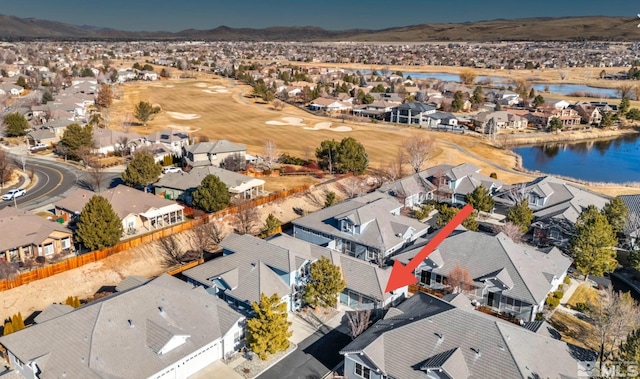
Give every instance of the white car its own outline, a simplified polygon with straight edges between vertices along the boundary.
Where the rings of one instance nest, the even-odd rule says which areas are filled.
[[[180,168],[173,166],[167,166],[169,167],[164,167],[162,171],[163,174],[170,173],[178,173],[182,171]]]
[[[30,151],[38,151],[47,149],[48,146],[45,144],[41,143],[37,143],[29,148]]]
[[[4,195],[2,197],[3,200],[7,201],[19,197],[26,195],[26,190],[24,189],[13,189],[8,192]]]

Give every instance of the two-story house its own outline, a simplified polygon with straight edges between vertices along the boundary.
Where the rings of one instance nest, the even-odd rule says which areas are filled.
[[[500,129],[526,129],[528,124],[527,119],[506,111],[493,111],[491,112],[480,112],[475,116],[473,117],[472,121],[476,131],[487,134],[497,133]]]
[[[448,202],[455,205],[457,204],[462,205],[466,203],[465,196],[474,191],[476,187],[483,186],[488,189],[491,194],[495,193],[503,187],[504,183],[491,177],[480,174],[481,168],[469,163],[464,163],[457,166],[443,164],[429,168],[419,173],[420,176],[433,184],[435,188],[433,194],[433,198],[439,202]]]
[[[420,175],[420,172],[412,175],[390,182],[384,184],[378,188],[378,191],[389,194],[397,199],[407,207],[419,206],[429,200],[434,199],[434,194],[436,187],[433,183]]]
[[[147,283],[131,288],[75,309],[66,309],[67,313],[40,322],[27,328],[0,338],[0,342],[11,367],[25,378],[187,378],[211,364],[236,352],[243,346],[245,317],[228,306],[225,302],[210,295],[200,287],[194,287],[168,275],[163,275]]]
[[[433,106],[417,102],[405,103],[392,108],[390,114],[390,121],[394,123],[399,123],[423,126],[428,126],[427,116],[435,113],[437,109]]]
[[[166,130],[152,133],[145,137],[146,141],[150,144],[158,143],[167,146],[176,156],[181,157],[183,156],[185,150],[190,144],[189,136],[186,133],[175,130],[170,129]]]
[[[386,379],[396,378],[409,379],[512,378],[576,378],[580,361],[595,361],[597,354],[551,337],[545,328],[525,328],[476,311],[472,308],[457,306],[423,293],[418,293],[396,307],[389,310],[383,319],[377,322],[340,351],[344,358],[344,378]]]
[[[185,158],[186,164],[192,167],[210,166],[211,165],[221,167],[222,162],[229,156],[236,154],[240,154],[243,158],[246,154],[246,145],[238,144],[225,140],[216,140],[218,141],[202,142],[194,144],[186,148],[186,154]]]
[[[403,287],[391,293],[384,292],[391,270],[390,266],[384,269],[374,264],[345,255],[333,250],[282,234],[264,240],[248,235],[231,234],[219,244],[223,249],[223,256],[188,270],[183,273],[190,283],[205,287],[208,292],[219,297],[248,316],[252,314],[251,303],[260,301],[261,292],[268,296],[276,294],[286,303],[289,311],[298,310],[303,304],[302,300],[304,288],[309,278],[311,264],[323,256],[341,269],[347,287],[339,296],[340,304],[354,308],[380,311],[404,299],[407,293],[407,288]]]
[[[442,242],[415,270],[415,275],[424,286],[435,289],[447,289],[453,285],[446,280],[456,267],[466,270],[473,282],[469,298],[481,305],[485,305],[500,313],[507,313],[524,321],[533,321],[537,313],[542,311],[547,295],[556,290],[563,281],[572,260],[556,248],[540,250],[524,245],[515,243],[502,233],[495,236],[469,231],[456,231]],[[415,247],[394,257],[394,259],[406,264],[419,252],[426,243],[417,243]]]
[[[582,101],[576,103],[573,107],[581,117],[582,123],[590,125],[599,125],[602,120],[602,113],[600,109],[594,104],[589,102]]]
[[[494,199],[496,203],[506,208],[512,206],[521,199],[527,199],[529,206],[534,212],[534,219],[531,226],[534,242],[543,245],[551,244],[560,247],[567,247],[574,232],[575,223],[582,211],[592,204],[601,210],[606,205],[609,199],[599,194],[590,191],[575,184],[550,176],[535,178],[531,182],[515,184],[511,186],[507,186],[495,194]]]
[[[400,214],[400,210],[404,205],[391,196],[380,192],[374,192],[367,195],[345,201],[293,221],[293,233],[294,237],[337,250],[360,259],[381,263],[390,255],[408,245],[428,232],[429,226],[418,221]]]

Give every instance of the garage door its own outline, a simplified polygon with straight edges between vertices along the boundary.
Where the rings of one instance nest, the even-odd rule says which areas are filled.
[[[177,376],[183,378],[192,375],[198,371],[202,369],[208,365],[222,358],[221,347],[220,341],[214,345],[209,347],[207,350],[201,351],[198,355],[194,356],[179,366],[178,371],[180,374]]]

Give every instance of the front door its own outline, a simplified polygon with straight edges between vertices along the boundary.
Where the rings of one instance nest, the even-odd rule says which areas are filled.
[[[494,294],[493,292],[489,292],[488,294],[487,303],[488,306],[493,307],[494,298]]]

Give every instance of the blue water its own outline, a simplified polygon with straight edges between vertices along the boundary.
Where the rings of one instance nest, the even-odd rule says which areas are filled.
[[[587,94],[594,94],[606,98],[619,98],[617,90],[613,89],[598,88],[585,85],[575,84],[548,84],[538,83],[532,85],[536,92],[543,92],[546,85],[549,87],[549,92],[567,95],[576,92],[583,92]],[[410,76],[413,79],[434,79],[444,81],[459,82],[459,74],[443,73],[403,72],[404,77]],[[502,86],[507,87],[512,84],[509,78],[490,76],[478,76],[477,81],[481,82],[487,79],[491,81],[493,86]],[[369,70],[360,70],[363,74],[367,75],[372,72]]]
[[[595,182],[610,182],[615,183],[640,182],[640,134],[622,136],[614,139],[572,143],[552,143],[514,148],[513,151],[522,157],[522,165],[528,170],[557,175],[571,177],[578,179]]]

